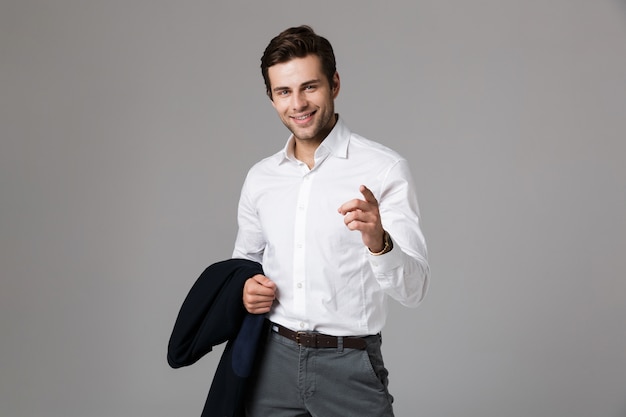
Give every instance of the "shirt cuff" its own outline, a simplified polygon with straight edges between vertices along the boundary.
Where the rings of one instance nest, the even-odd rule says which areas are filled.
[[[392,250],[382,255],[374,255],[368,250],[368,254],[367,258],[376,277],[384,276],[389,272],[399,267],[403,264],[403,255],[401,250],[395,243]]]

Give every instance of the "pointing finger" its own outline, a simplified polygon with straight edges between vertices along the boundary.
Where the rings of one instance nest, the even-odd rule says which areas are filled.
[[[377,205],[379,203],[378,202],[375,197],[371,190],[364,185],[361,185],[359,190],[362,194],[367,202]]]

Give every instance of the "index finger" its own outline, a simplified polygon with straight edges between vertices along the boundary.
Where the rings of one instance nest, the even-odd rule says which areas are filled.
[[[366,201],[372,204],[378,204],[378,202],[371,190],[364,185],[361,185],[359,189]]]

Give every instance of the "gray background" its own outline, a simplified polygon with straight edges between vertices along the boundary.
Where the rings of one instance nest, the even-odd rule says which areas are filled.
[[[221,349],[182,371],[168,368],[165,357],[168,338],[182,300],[205,265],[230,257],[236,230],[235,212],[240,187],[249,165],[281,148],[288,135],[264,94],[258,59],[270,38],[288,26],[308,23],[334,43],[342,82],[337,108],[354,131],[393,147],[409,159],[416,179],[432,268],[432,288],[425,302],[415,311],[393,305],[384,345],[398,416],[461,417],[625,417],[626,408],[626,3],[610,0],[347,2],[279,2],[3,0],[0,4],[0,416],[11,417],[199,416]]]

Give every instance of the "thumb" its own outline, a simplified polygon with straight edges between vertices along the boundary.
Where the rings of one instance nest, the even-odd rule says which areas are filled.
[[[258,283],[268,288],[275,288],[275,283],[267,277],[261,274],[258,274],[252,277]]]

